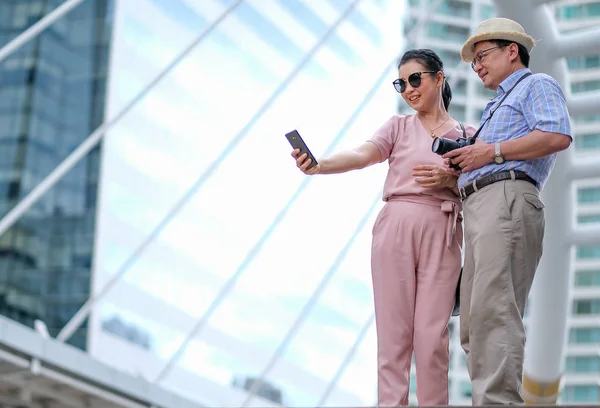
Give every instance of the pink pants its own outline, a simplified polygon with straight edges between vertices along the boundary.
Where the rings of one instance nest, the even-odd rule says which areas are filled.
[[[435,201],[422,203],[392,200],[387,202],[381,211],[373,227],[372,258],[372,272],[378,345],[378,406],[399,406],[408,404],[411,360],[413,350],[415,355],[417,396],[419,405],[448,405],[449,334],[448,327],[461,265],[462,227],[457,208],[450,202]]]

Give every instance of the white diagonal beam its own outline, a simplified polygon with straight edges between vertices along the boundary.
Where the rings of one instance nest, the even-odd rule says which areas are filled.
[[[313,292],[294,322],[262,371],[248,392],[246,397],[242,404],[242,407],[247,407],[266,377],[297,334],[300,328],[316,304],[321,295],[325,290],[336,273],[354,243],[355,239],[359,236],[381,199],[383,191],[380,191],[375,197],[369,208],[360,220],[353,233],[337,256],[332,265],[325,274],[315,290]]]
[[[569,113],[574,116],[594,115],[600,112],[600,91],[591,91],[584,94],[572,94],[569,92],[565,92],[566,95]]]
[[[344,359],[338,368],[335,374],[330,381],[326,389],[321,396],[316,406],[317,407],[322,407],[325,403],[335,388],[339,380],[353,359],[357,351],[364,339],[375,319],[374,313],[366,320],[358,334],[352,346],[348,351]]]
[[[243,408],[248,405],[264,379],[270,372],[294,338],[297,332],[310,312],[320,296],[327,286],[337,270],[338,264],[345,255],[345,253],[351,244],[354,238],[354,234],[347,244],[338,255],[336,261],[310,296],[297,318],[289,329],[281,343],[277,347],[273,355],[252,386],[248,393],[247,397],[242,404]],[[368,104],[383,81],[389,71],[390,65],[388,65],[379,77],[356,109],[344,125],[341,134],[345,133],[350,125]],[[423,15],[418,18],[420,24],[415,25],[407,35],[409,42],[417,33],[417,27],[428,20],[430,15]],[[433,10],[437,9],[443,0],[437,0],[429,6]],[[378,193],[374,202],[367,215],[371,212],[382,195]],[[244,269],[240,269],[232,279],[237,280]],[[211,306],[221,298],[218,296]],[[393,59],[397,61],[401,54]],[[291,206],[292,200],[286,206]],[[267,231],[272,230],[270,227]],[[206,319],[205,315],[202,319]]]
[[[532,4],[534,7],[543,5],[557,2],[558,0],[533,0],[532,3]]]
[[[117,282],[122,278],[145,250],[207,181],[228,156],[247,136],[250,130],[295,79],[337,29],[345,20],[360,0],[355,0],[347,8],[345,12],[336,20],[295,66],[293,70],[282,80],[276,89],[262,105],[258,108],[253,116],[227,145],[218,156],[196,180],[193,184],[182,196],[125,261],[118,270],[98,293],[87,300],[60,332],[56,339],[63,341],[69,338],[82,323],[97,303],[109,293]],[[243,266],[227,281],[224,287],[210,306],[204,316],[210,316],[232,287],[243,270]],[[182,345],[175,353],[173,358],[177,360],[189,342],[195,335],[199,328],[203,326],[207,318],[202,317],[187,336]],[[247,259],[251,259],[257,254],[262,242],[251,249]],[[280,213],[277,218],[282,218],[285,214]],[[167,367],[171,367],[168,362]],[[160,376],[165,373],[161,372]]]
[[[584,30],[558,36],[556,42],[550,50],[554,58],[558,58],[585,55],[596,55],[600,53],[600,28],[594,28],[592,29]]]
[[[568,177],[571,181],[584,179],[595,178],[600,178],[600,161],[597,156],[587,158],[577,158],[577,160],[568,170]]]
[[[574,245],[579,246],[600,245],[600,226],[596,225],[578,225],[577,227],[572,229],[570,236],[570,242]]]
[[[113,118],[104,122],[92,133],[70,154],[44,179],[10,211],[0,220],[0,237],[17,221],[44,195],[59,181],[101,141],[106,131],[113,127],[119,121],[135,106],[166,76],[212,31],[222,20],[240,4],[244,0],[237,0],[209,26],[187,47],[145,87]]]
[[[30,27],[22,33],[0,49],[0,61],[2,61],[37,36],[47,28],[53,24],[85,0],[68,0],[55,9]]]
[[[306,188],[313,178],[307,177],[289,200],[277,214],[271,223],[252,247],[234,273],[230,276],[209,305],[205,312],[187,334],[183,342],[167,362],[154,381],[158,383],[171,371],[187,347],[190,341],[199,335],[200,331],[204,328],[209,320],[234,287],[239,278],[246,271],[248,266],[255,258],[278,225],[285,217],[289,208],[300,196],[301,191]],[[361,0],[354,0],[336,20],[296,67],[291,74],[286,77],[272,94],[267,102],[260,107],[252,118],[221,154],[201,176],[189,192],[193,194],[209,176],[234,146],[246,136],[248,131],[278,97],[304,66],[324,44],[327,40],[348,17]],[[333,143],[337,143],[342,136],[338,135]]]

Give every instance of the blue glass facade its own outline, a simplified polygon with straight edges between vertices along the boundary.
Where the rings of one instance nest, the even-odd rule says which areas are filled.
[[[64,18],[0,63],[0,214],[4,215],[22,199],[103,121],[111,29],[112,0],[89,0],[80,5]],[[101,145],[92,151],[27,212],[15,225],[0,238],[0,313],[32,327],[35,318],[45,322],[51,335],[56,335],[89,296],[90,289]],[[20,0],[0,2],[0,44],[4,45],[59,5],[62,1]],[[80,348],[86,348],[87,333],[84,325],[69,342]]]

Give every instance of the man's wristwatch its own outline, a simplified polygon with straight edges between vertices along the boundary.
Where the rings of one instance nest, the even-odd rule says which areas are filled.
[[[496,142],[495,144],[495,148],[494,161],[496,164],[503,164],[505,160],[500,151],[500,142]]]

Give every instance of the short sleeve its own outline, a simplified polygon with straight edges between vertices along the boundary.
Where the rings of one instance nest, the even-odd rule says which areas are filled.
[[[566,102],[564,95],[557,81],[553,78],[545,74],[537,74],[531,83],[529,91],[526,96],[521,102],[521,108],[530,129],[535,129],[546,132],[563,134],[572,137],[571,132],[571,124]]]
[[[465,132],[467,136],[467,138],[472,138],[477,131],[479,129],[475,127],[475,126],[467,124],[463,124],[465,128]]]
[[[382,161],[387,160],[390,156],[399,134],[401,127],[401,123],[404,116],[394,115],[379,128],[368,141],[374,143],[380,150]]]

